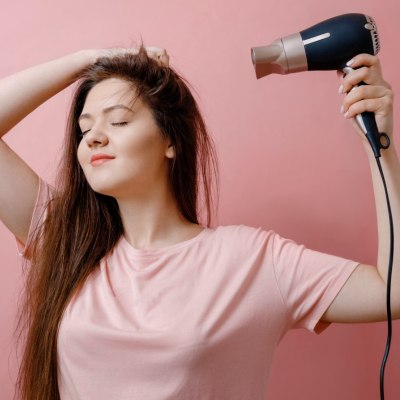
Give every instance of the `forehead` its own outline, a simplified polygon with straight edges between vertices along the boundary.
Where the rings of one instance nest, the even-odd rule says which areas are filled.
[[[94,113],[102,109],[110,107],[116,104],[123,104],[127,106],[131,106],[137,97],[135,89],[133,85],[124,80],[116,78],[111,78],[100,82],[93,87],[89,92],[86,98],[82,112],[83,113]]]

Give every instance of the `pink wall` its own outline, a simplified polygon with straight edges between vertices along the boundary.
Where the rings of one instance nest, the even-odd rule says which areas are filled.
[[[398,42],[400,31],[398,20],[400,8],[398,0],[339,0],[328,2],[317,0],[255,0],[244,2],[228,0],[116,0],[109,2],[73,0],[62,2],[38,0],[34,2],[8,2],[0,14],[1,59],[0,72],[2,76],[35,63],[56,57],[67,52],[89,47],[126,46],[143,38],[146,44],[164,46],[169,50],[172,64],[187,77],[199,94],[200,103],[218,146],[221,168],[221,192],[219,222],[223,224],[240,223],[271,228],[312,248],[374,264],[376,252],[375,215],[367,162],[357,138],[339,112],[341,97],[337,95],[338,81],[334,72],[295,74],[287,77],[273,76],[256,81],[250,58],[250,46],[265,44],[282,35],[292,33],[331,16],[348,12],[362,12],[372,15],[378,24],[382,43],[381,57],[386,77],[393,85],[395,92],[400,93]],[[319,337],[300,331],[290,333],[279,348],[273,369],[270,388],[271,399],[287,400],[304,399],[378,399],[379,368],[385,340],[385,324],[333,327]],[[50,101],[21,123],[7,139],[38,173],[51,181],[61,141],[67,106],[72,92],[68,90]],[[12,335],[17,306],[20,265],[12,237],[1,224],[0,229],[0,250],[2,257],[0,278],[0,399],[11,399],[16,372],[15,349]],[[387,373],[387,398],[399,398],[398,372],[400,365],[398,360],[399,334],[395,337]],[[395,115],[397,122],[400,117],[398,110]]]

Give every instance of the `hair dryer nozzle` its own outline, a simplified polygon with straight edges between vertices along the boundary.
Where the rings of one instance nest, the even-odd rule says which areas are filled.
[[[274,42],[270,45],[266,46],[255,47],[251,49],[252,59],[256,74],[257,78],[259,78],[272,73],[285,74],[287,69],[286,57],[285,56],[283,46],[280,40]]]
[[[252,59],[257,79],[272,73],[282,74],[286,74],[294,72],[307,71],[307,60],[302,39],[299,33],[297,33],[292,35],[276,40],[267,46],[253,47],[251,50]]]

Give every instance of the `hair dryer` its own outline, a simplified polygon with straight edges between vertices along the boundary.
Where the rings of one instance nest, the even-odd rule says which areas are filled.
[[[250,50],[257,78],[274,73],[281,74],[287,74],[296,72],[318,70],[342,70],[347,74],[353,70],[345,64],[357,54],[366,53],[374,55],[378,53],[380,46],[376,24],[372,17],[363,14],[349,13],[328,19],[300,32],[275,40],[269,46],[254,47]],[[380,149],[389,147],[389,138],[385,133],[379,134],[374,114],[370,112],[365,112],[356,117],[358,124],[366,136],[374,152],[375,157],[380,157]]]

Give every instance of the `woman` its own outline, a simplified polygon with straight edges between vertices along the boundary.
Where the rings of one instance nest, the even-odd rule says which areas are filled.
[[[272,232],[240,226],[210,228],[200,224],[199,211],[203,203],[210,212],[210,176],[215,164],[211,143],[193,97],[181,78],[170,68],[165,50],[156,48],[138,50],[82,51],[19,73],[0,81],[0,127],[2,135],[50,97],[80,78],[69,119],[65,149],[57,188],[51,190],[2,140],[0,148],[0,217],[20,243],[21,251],[31,264],[27,281],[26,302],[20,322],[28,334],[20,372],[19,388],[22,399],[264,399],[268,374],[275,347],[288,329],[300,327],[319,332],[332,322],[382,321],[386,318],[385,300],[388,236],[386,204],[369,144],[360,132],[361,140],[371,161],[379,225],[379,255],[377,268],[309,250]],[[392,135],[392,90],[382,78],[378,58],[360,54],[351,63],[352,67],[364,66],[343,79],[340,92],[346,94],[342,109],[348,119],[365,110],[375,112],[380,130]],[[400,170],[395,148],[383,151],[382,160],[394,212],[396,237],[400,237]],[[397,253],[394,269],[394,286],[398,286],[400,265]],[[400,301],[393,299],[393,317],[399,318]],[[350,92],[351,87],[362,81],[368,84]]]

